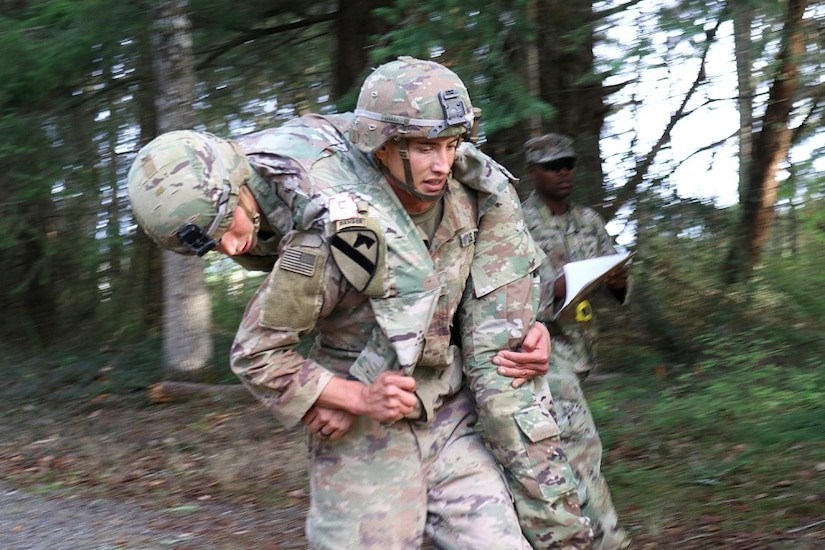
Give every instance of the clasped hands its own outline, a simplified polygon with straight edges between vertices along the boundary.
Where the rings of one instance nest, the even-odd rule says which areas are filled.
[[[360,414],[381,422],[393,422],[412,414],[418,403],[418,398],[415,393],[415,379],[394,371],[388,371],[380,374],[373,383],[367,385],[359,382],[351,382],[360,385],[359,394],[352,411],[315,404],[309,410],[301,420],[309,431],[324,439],[337,440],[346,433]],[[528,332],[520,350],[502,350],[495,355],[492,361],[496,366],[499,374],[513,378],[512,387],[517,388],[537,376],[546,374],[549,368],[550,336],[546,327],[540,323],[535,323]]]

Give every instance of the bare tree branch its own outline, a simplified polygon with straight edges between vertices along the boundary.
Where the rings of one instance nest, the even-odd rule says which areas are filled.
[[[697,74],[690,88],[684,97],[681,104],[671,117],[661,136],[637,166],[635,172],[628,182],[620,189],[615,200],[610,204],[605,206],[602,211],[605,218],[612,218],[623,205],[636,195],[638,187],[643,181],[658,154],[665,145],[671,141],[672,131],[677,122],[689,114],[685,109],[705,78],[706,59],[710,48],[715,40],[717,32],[722,22],[720,18],[712,31],[708,31],[707,35],[708,39],[705,44]]]
[[[233,49],[258,38],[308,27],[321,23],[337,20],[338,15],[338,11],[317,15],[298,21],[286,24],[256,29],[251,29],[239,35],[231,40],[215,46],[205,51],[208,55],[201,62],[196,65],[196,70],[200,70],[208,66],[214,61],[222,55]]]

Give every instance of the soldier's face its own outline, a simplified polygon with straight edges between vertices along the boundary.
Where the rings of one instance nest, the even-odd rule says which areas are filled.
[[[409,162],[412,175],[412,182],[407,181],[418,193],[438,199],[444,191],[449,173],[455,160],[459,141],[459,137],[443,137],[441,138],[411,138],[407,140],[409,155]],[[375,154],[392,174],[401,181],[406,181],[404,166],[400,153],[400,143],[390,140]],[[394,186],[402,203],[409,212],[414,213],[422,211],[432,206],[433,201],[422,201],[400,188]]]
[[[235,208],[232,221],[228,229],[221,238],[219,245],[214,249],[229,256],[241,255],[247,252],[254,246],[256,237],[255,225],[244,210],[240,205]]]
[[[563,201],[568,199],[572,193],[574,183],[575,167],[563,162],[559,163],[554,161],[549,163],[530,165],[528,170],[535,187],[537,193],[550,200]]]

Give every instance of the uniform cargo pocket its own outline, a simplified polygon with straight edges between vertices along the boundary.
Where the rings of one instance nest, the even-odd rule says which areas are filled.
[[[556,437],[560,435],[560,430],[556,422],[550,412],[544,407],[540,405],[535,405],[530,407],[523,409],[514,414],[514,418],[521,431],[531,442],[535,443],[551,437]]]

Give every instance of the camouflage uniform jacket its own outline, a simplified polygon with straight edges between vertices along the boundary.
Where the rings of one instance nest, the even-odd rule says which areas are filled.
[[[554,215],[534,191],[524,202],[524,213],[532,236],[547,255],[547,260],[539,270],[542,287],[538,318],[546,323],[551,332],[553,347],[551,362],[578,373],[585,374],[595,367],[595,344],[597,336],[597,325],[594,319],[585,323],[578,323],[573,320],[553,321],[554,305],[553,283],[563,274],[563,267],[565,263],[616,253],[612,239],[606,230],[604,221],[593,209],[573,204],[564,215]],[[630,297],[630,279],[622,302],[627,303]]]
[[[388,184],[372,160],[349,145],[344,134],[353,117],[347,115],[324,117],[309,115],[276,130],[262,132],[243,139],[240,144],[266,182],[277,180],[278,194],[292,212],[295,229],[283,238],[279,261],[249,305],[232,351],[233,369],[256,396],[264,402],[286,426],[297,424],[333,375],[347,376],[353,374],[353,361],[368,365],[359,378],[368,378],[387,368],[401,367],[433,381],[434,396],[421,401],[437,404],[438,396],[452,395],[461,385],[461,368],[450,345],[452,321],[471,269],[494,287],[496,276],[472,261],[480,212],[503,205],[495,194],[474,191],[450,178],[445,199],[444,216],[428,252]],[[384,253],[375,260],[375,275],[359,292],[339,267],[341,255],[334,259],[336,236],[341,236],[341,225],[330,215],[330,199],[353,195],[358,210],[356,226],[372,229]],[[319,333],[307,359],[293,350],[301,337],[315,328]],[[511,182],[497,177],[495,184],[508,193]]]

